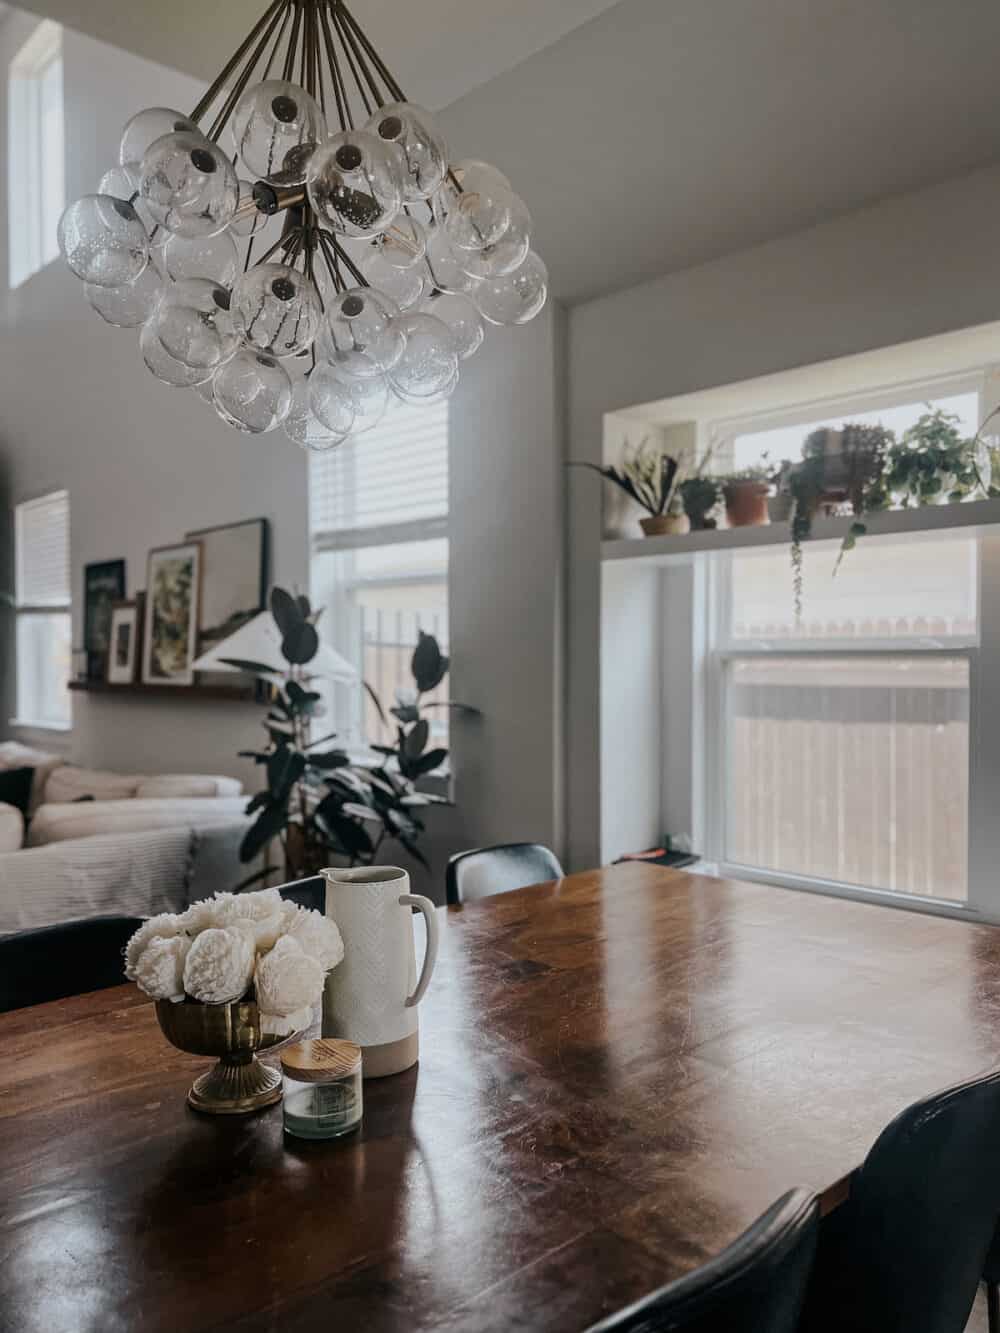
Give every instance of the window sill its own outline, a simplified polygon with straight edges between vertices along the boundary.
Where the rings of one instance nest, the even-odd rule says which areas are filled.
[[[22,730],[41,732],[50,732],[60,734],[66,734],[72,732],[72,724],[36,721],[17,718],[10,718],[9,726]]]

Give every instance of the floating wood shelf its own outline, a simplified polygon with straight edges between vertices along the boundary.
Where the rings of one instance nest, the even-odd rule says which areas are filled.
[[[698,552],[787,544],[791,541],[790,523],[781,522],[762,526],[700,531],[684,534],[632,539],[603,540],[601,552],[603,561],[633,560],[660,563],[689,559]],[[871,537],[936,532],[944,534],[960,529],[973,530],[978,536],[1000,522],[1000,498],[977,501],[890,510],[865,515],[862,519]],[[813,523],[810,541],[842,539],[854,520],[850,517],[818,517]]]
[[[192,701],[204,702],[229,701],[252,703],[257,702],[256,687],[252,685],[230,685],[212,684],[184,686],[152,685],[139,683],[123,684],[113,684],[103,681],[71,680],[69,684],[69,690],[83,693],[138,698],[172,699],[179,702]]]

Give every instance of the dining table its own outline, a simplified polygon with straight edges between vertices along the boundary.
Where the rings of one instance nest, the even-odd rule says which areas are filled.
[[[126,985],[0,1014],[0,1328],[6,1333],[262,1333],[534,1330],[573,1333],[716,1255],[777,1197],[796,1185],[817,1192],[827,1213],[848,1196],[851,1175],[882,1128],[911,1101],[994,1067],[1000,1052],[1000,931],[992,926],[771,886],[627,862],[441,911],[437,967],[420,1012],[420,1063],[403,1074],[365,1082],[363,1126],[343,1139],[315,1144],[284,1136],[280,1104],[251,1116],[202,1116],[184,1104],[189,1083],[208,1064],[167,1044],[148,998]]]

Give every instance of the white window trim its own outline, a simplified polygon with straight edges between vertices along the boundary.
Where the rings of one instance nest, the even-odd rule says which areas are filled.
[[[995,818],[1000,799],[1000,774],[987,757],[1000,755],[1000,536],[981,535],[977,543],[979,611],[979,635],[940,639],[845,640],[733,640],[722,628],[729,625],[730,552],[716,551],[695,561],[691,696],[695,724],[691,805],[693,846],[701,852],[706,868],[724,876],[941,916],[1000,923],[1000,883],[995,872],[1000,860],[1000,824]],[[725,859],[729,721],[726,704],[725,663],[735,657],[811,655],[867,655],[877,652],[880,656],[924,654],[965,658],[969,664],[969,765],[967,901],[963,903],[741,864]],[[988,368],[964,374],[941,376],[854,395],[803,403],[787,410],[712,422],[707,433],[717,448],[739,435],[855,412],[871,412],[920,400],[973,392],[979,393],[981,421],[991,408],[985,392]],[[664,681],[664,709],[685,705],[669,681]]]
[[[52,64],[62,59],[62,27],[51,20],[42,20],[9,64],[8,76],[8,231],[9,235],[8,282],[11,290],[15,290],[57,256],[54,246],[56,224],[65,204],[65,145],[63,116],[59,134],[59,197],[51,202],[53,216],[47,216],[42,162],[46,151],[41,82]]]
[[[14,507],[14,536],[15,590],[13,602],[14,635],[16,664],[18,622],[20,618],[33,615],[72,614],[72,601],[71,594],[67,599],[40,603],[22,601],[21,566],[22,537],[21,532],[26,509],[33,503],[45,502],[57,496],[65,496],[68,504],[68,490],[59,490],[46,492],[19,503]],[[72,718],[65,723],[16,716],[8,719],[8,724],[23,733],[38,733],[41,740],[47,735],[60,735],[65,736],[73,730]],[[17,693],[16,666],[15,667],[15,699]]]

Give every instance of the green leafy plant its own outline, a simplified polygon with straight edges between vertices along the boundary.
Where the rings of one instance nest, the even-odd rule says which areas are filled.
[[[755,483],[770,484],[773,479],[773,469],[768,464],[765,456],[759,464],[745,467],[736,471],[727,474],[719,479],[723,487],[728,485],[749,482]]]
[[[685,512],[690,520],[692,530],[711,528],[716,527],[716,519],[710,516],[712,510],[720,503],[722,496],[719,479],[711,476],[697,475],[686,479],[680,483],[679,490]]]
[[[634,451],[625,443],[620,467],[571,460],[567,466],[584,468],[594,471],[620,489],[643,508],[650,516],[658,517],[670,511],[677,498],[677,488],[680,480],[678,460],[670,455],[662,454],[649,446],[645,438]]]
[[[269,606],[282,637],[281,652],[288,666],[284,673],[252,660],[226,659],[228,664],[261,677],[273,690],[264,724],[269,742],[262,748],[239,752],[261,767],[265,785],[251,798],[246,811],[257,816],[242,841],[240,859],[249,863],[276,837],[284,848],[284,873],[290,878],[311,874],[330,863],[371,864],[385,841],[394,839],[421,864],[428,865],[418,843],[425,830],[421,812],[428,806],[448,803],[445,797],[416,789],[416,781],[441,768],[448,751],[430,745],[430,725],[423,711],[438,706],[465,707],[423,699],[443,682],[450,665],[433,636],[421,633],[411,661],[414,689],[400,695],[388,712],[396,721],[396,744],[370,746],[379,761],[368,764],[355,761],[343,748],[332,746],[335,732],[312,740],[312,724],[322,716],[321,694],[311,687],[315,677],[308,671],[321,646],[316,625],[319,616],[305,598],[275,587]],[[364,685],[383,723],[389,718],[373,689]],[[242,889],[280,868],[272,867],[256,873],[237,887]]]
[[[977,440],[964,438],[959,432],[957,416],[940,409],[923,414],[889,450],[884,482],[886,491],[900,507],[937,503],[944,499],[950,502],[960,502],[978,491],[987,492],[989,486],[983,482],[976,460]]]

